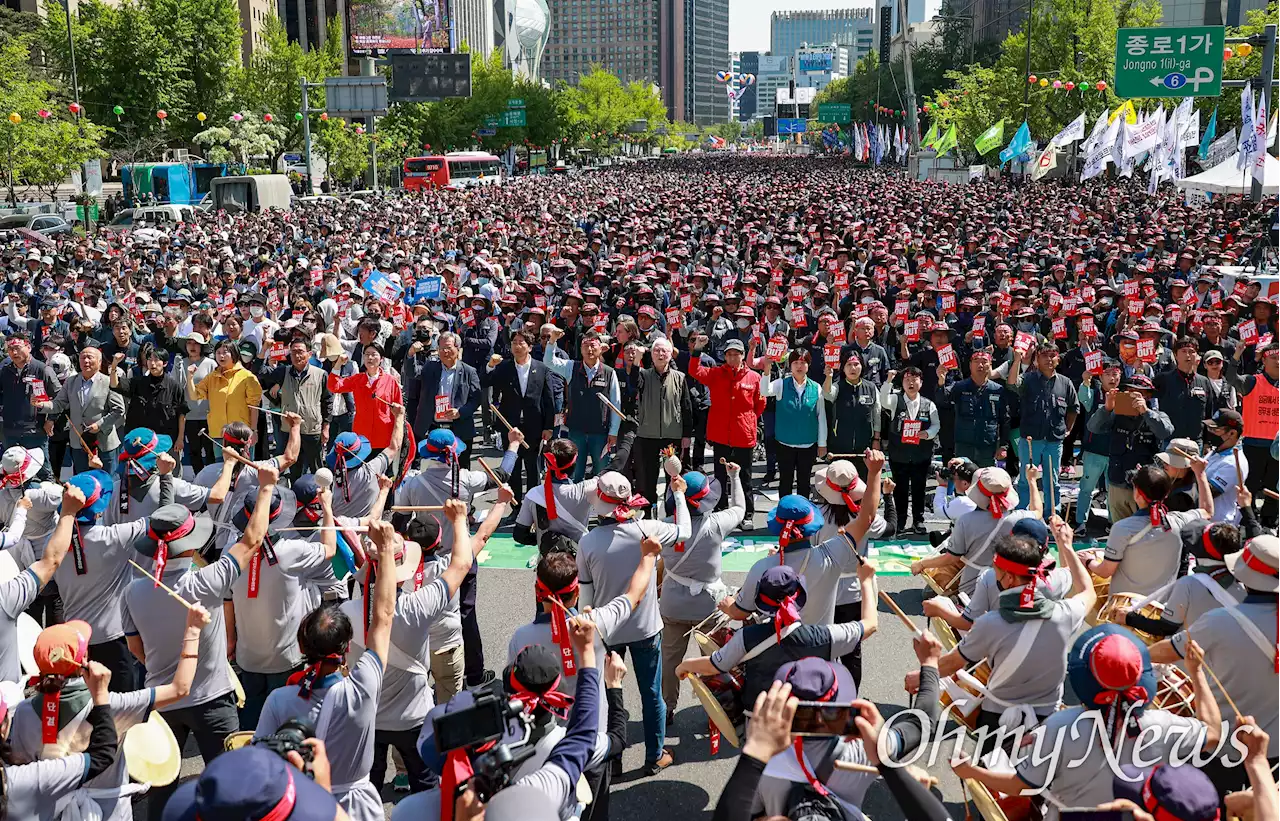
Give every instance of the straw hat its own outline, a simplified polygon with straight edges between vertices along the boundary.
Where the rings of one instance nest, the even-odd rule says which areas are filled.
[[[181,753],[174,733],[158,711],[152,710],[147,721],[135,725],[126,731],[121,747],[129,776],[136,781],[154,786],[166,786],[177,780],[181,767]]]
[[[861,501],[866,490],[866,485],[861,478],[852,462],[841,458],[817,470],[814,484],[820,497],[827,503],[833,506],[846,505],[844,493],[856,503]]]
[[[988,510],[992,497],[1001,497],[1004,512],[1018,508],[1020,498],[1012,486],[1012,480],[1008,472],[999,467],[987,467],[979,470],[974,476],[974,481],[965,494],[981,509]]]
[[[343,354],[344,350],[340,342],[337,337],[331,334],[326,333],[319,336],[320,346],[320,351],[319,358],[322,360],[335,360]]]

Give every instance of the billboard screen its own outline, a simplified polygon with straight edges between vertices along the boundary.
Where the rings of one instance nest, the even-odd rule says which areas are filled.
[[[366,53],[374,50],[385,51],[411,51],[419,53],[442,53],[450,51],[450,13],[449,0],[348,0],[348,27],[351,52]]]
[[[819,72],[831,72],[833,65],[833,59],[834,55],[828,52],[813,52],[811,53],[802,53],[798,55],[798,69],[800,73]]]
[[[774,74],[784,74],[788,73],[788,57],[784,55],[780,56],[766,55],[760,55],[757,75]]]

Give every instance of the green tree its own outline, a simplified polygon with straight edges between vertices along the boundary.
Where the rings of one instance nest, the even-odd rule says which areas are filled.
[[[15,11],[5,6],[0,6],[0,45],[5,45],[11,40],[17,38],[38,35],[44,22],[37,13]]]
[[[1242,89],[1224,89],[1222,96],[1215,98],[1200,98],[1197,106],[1202,109],[1201,121],[1203,128],[1214,108],[1218,106],[1218,134],[1222,135],[1233,126],[1238,128],[1242,123],[1240,104]],[[1276,2],[1270,2],[1266,9],[1246,11],[1246,25],[1239,27],[1229,27],[1226,32],[1228,37],[1246,37],[1263,35],[1266,24],[1275,22],[1280,11]],[[1262,58],[1262,46],[1252,47],[1251,53],[1246,57],[1235,56],[1224,64],[1224,79],[1256,78],[1259,74]],[[1276,105],[1273,95],[1272,111],[1268,116],[1273,116]],[[1280,65],[1280,53],[1277,53],[1277,64]],[[1272,76],[1275,76],[1276,68],[1272,67]],[[1231,47],[1238,51],[1239,45]]]
[[[141,0],[163,42],[176,52],[179,75],[190,92],[186,98],[171,102],[171,126],[179,137],[188,137],[203,127],[194,115],[203,111],[210,119],[228,115],[233,108],[233,95],[241,64],[242,32],[236,0]]]
[[[207,147],[207,160],[216,163],[237,163],[248,169],[253,158],[268,157],[270,167],[275,168],[275,161],[282,151],[281,147],[288,134],[288,127],[281,124],[274,114],[269,122],[264,116],[248,112],[236,112],[227,118],[225,124],[211,126],[193,137],[196,143]]]
[[[364,175],[369,165],[368,138],[364,135],[358,134],[355,127],[338,118],[331,118],[326,121],[322,121],[313,136],[315,148],[326,163],[326,175],[332,182],[345,184]]]

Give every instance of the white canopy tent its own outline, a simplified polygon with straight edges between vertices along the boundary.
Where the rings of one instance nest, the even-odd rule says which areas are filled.
[[[1251,170],[1242,170],[1237,168],[1237,153],[1213,168],[1196,175],[1176,181],[1176,185],[1180,188],[1217,194],[1246,194],[1250,192],[1252,183]],[[1280,189],[1280,160],[1268,153],[1266,156],[1263,189],[1264,194],[1276,194]]]

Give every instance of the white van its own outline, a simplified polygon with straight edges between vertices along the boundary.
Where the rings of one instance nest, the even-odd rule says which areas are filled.
[[[219,177],[212,180],[210,192],[215,210],[249,211],[256,212],[271,209],[290,210],[293,193],[289,178],[282,174]]]

